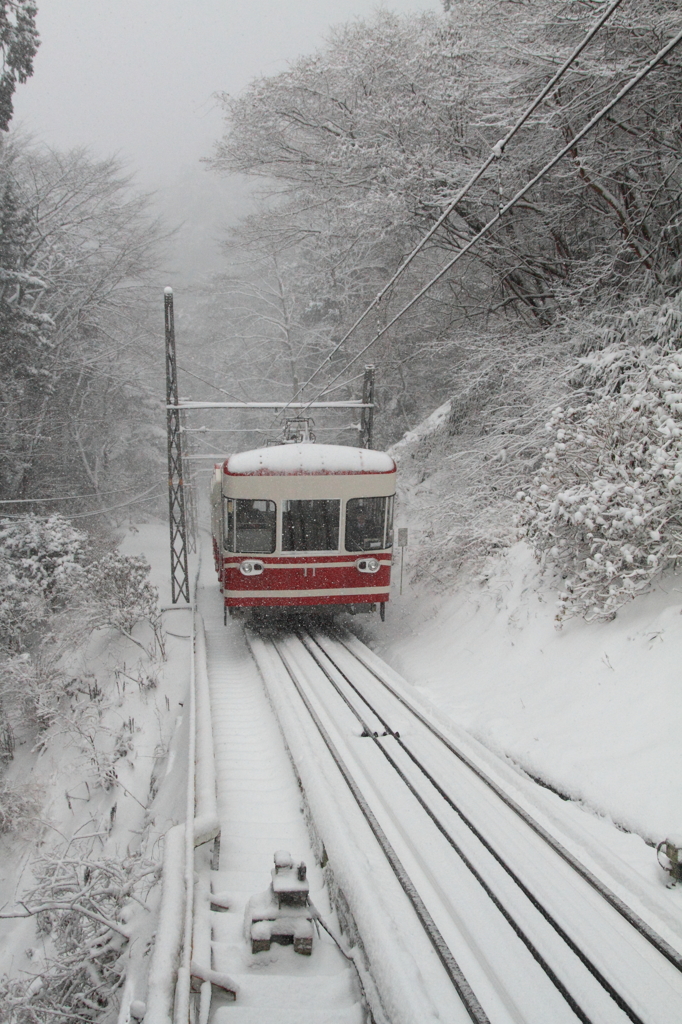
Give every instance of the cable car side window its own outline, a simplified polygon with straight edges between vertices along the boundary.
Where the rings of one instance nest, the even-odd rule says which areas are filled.
[[[239,499],[225,498],[224,503],[224,545],[227,550],[237,553],[265,554],[274,552],[276,544],[276,505],[274,501],[262,499]]]
[[[365,497],[347,500],[346,510],[345,547],[347,551],[356,552],[383,549],[392,545],[392,519],[393,497]]]
[[[307,500],[292,499],[283,501],[282,530],[282,551],[323,551],[338,550],[339,542],[340,499],[315,499]]]
[[[388,548],[392,547],[393,543],[393,525],[394,505],[395,497],[392,495],[386,499],[387,503],[386,514],[386,520],[385,547]]]

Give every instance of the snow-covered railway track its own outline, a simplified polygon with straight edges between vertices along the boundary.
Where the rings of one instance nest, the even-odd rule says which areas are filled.
[[[345,812],[337,789],[345,784],[362,814],[423,930],[468,1020],[499,1022],[569,1021],[656,1024],[682,1018],[682,958],[579,861],[401,692],[394,673],[353,636],[300,635],[250,641],[284,727],[319,737],[338,775],[325,769],[341,818]],[[302,734],[288,741],[307,793],[311,774]],[[318,826],[324,842],[336,830],[322,807],[324,821]],[[409,927],[404,909],[391,923],[398,927]],[[309,800],[315,817],[325,796]],[[362,913],[356,901],[351,908],[356,918]]]
[[[118,1024],[129,1024],[143,1013],[145,1024],[228,1024],[364,1024],[368,1021],[367,990],[372,995],[372,979],[342,946],[323,873],[310,841],[297,780],[257,669],[237,623],[223,624],[222,604],[213,584],[211,561],[204,559],[197,582],[191,629],[185,633],[193,648],[189,686],[183,706],[188,711],[176,749],[187,758],[186,821],[171,827],[165,836],[161,896],[155,942],[147,980],[146,1005],[133,1013],[132,985],[127,987]],[[300,882],[307,879],[310,913],[296,901],[279,902],[274,890],[273,867],[285,865],[288,857]],[[270,921],[272,946],[263,937]],[[313,944],[296,942],[302,932]],[[261,925],[257,937],[251,927]]]
[[[244,918],[252,897],[265,893],[270,882],[274,852],[286,850],[307,865],[311,898],[324,920],[329,915],[334,923],[322,871],[316,863],[301,807],[300,792],[274,717],[239,624],[223,625],[222,608],[213,584],[212,568],[203,568],[197,595],[198,610],[205,627],[205,649],[202,653],[207,684],[214,755],[214,768],[220,838],[217,850],[207,844],[196,849],[194,864],[198,898],[193,959],[198,960],[196,934],[203,935],[202,965],[211,968],[215,975],[232,978],[238,990],[235,1002],[228,1001],[214,984],[208,1011],[195,1019],[202,1024],[361,1024],[367,1018],[356,972],[324,931],[315,934],[312,956],[299,956],[292,945],[273,944],[272,949],[253,955]]]

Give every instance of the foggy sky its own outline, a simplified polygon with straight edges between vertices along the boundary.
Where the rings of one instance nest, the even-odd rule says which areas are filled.
[[[118,153],[145,188],[159,188],[178,180],[207,155],[221,132],[221,120],[213,92],[238,93],[255,75],[278,73],[291,60],[320,46],[329,26],[359,16],[371,16],[378,6],[373,0],[38,0],[38,25],[42,40],[35,62],[35,75],[15,93],[15,120],[38,139],[60,149],[81,146],[92,148],[99,157]],[[386,8],[400,12],[441,9],[440,0],[388,0]]]

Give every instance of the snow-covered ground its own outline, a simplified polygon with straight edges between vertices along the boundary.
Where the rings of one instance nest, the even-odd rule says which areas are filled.
[[[416,691],[492,750],[575,803],[567,811],[577,813],[606,851],[631,864],[653,888],[663,890],[667,877],[656,865],[655,851],[648,845],[682,830],[682,755],[679,739],[682,710],[680,667],[682,656],[682,577],[668,576],[654,592],[635,601],[608,624],[590,624],[574,619],[557,632],[554,619],[556,597],[523,543],[490,561],[482,577],[464,582],[456,593],[437,597],[405,587],[402,598],[395,589],[384,626],[373,622],[367,631],[373,648],[414,685]],[[667,897],[682,911],[682,893],[673,890]]]
[[[15,757],[6,768],[5,779],[24,793],[27,786],[35,798],[35,811],[23,830],[0,837],[0,904],[8,913],[35,883],[32,870],[37,857],[68,848],[69,857],[126,863],[131,874],[142,861],[159,862],[166,830],[185,817],[187,723],[184,708],[189,675],[189,614],[182,611],[165,614],[167,660],[146,656],[139,646],[112,630],[95,631],[86,647],[73,652],[66,662],[74,678],[73,695],[48,730],[38,733],[33,726],[17,731]],[[0,922],[0,974],[19,979],[40,975],[53,952],[45,933],[36,930],[36,918],[16,918]],[[132,992],[145,985],[160,886],[143,886],[147,909],[133,902],[126,923],[130,931],[128,982]],[[161,604],[170,603],[168,572],[168,532],[166,524],[152,524],[125,532],[120,548],[124,554],[145,554],[152,565],[151,580],[159,587]],[[135,638],[150,647],[151,631],[145,624],[135,627]]]

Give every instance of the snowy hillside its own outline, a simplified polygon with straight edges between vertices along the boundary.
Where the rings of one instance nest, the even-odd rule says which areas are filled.
[[[373,623],[365,630],[375,650],[416,686],[421,696],[495,752],[581,809],[581,820],[603,846],[618,845],[619,857],[629,861],[653,887],[663,886],[667,878],[657,867],[653,845],[682,827],[682,755],[679,742],[682,701],[679,664],[682,658],[682,577],[669,571],[651,591],[626,605],[613,622],[591,623],[576,618],[556,628],[557,592],[523,541],[491,554],[472,571],[456,573],[441,542],[443,522],[438,520],[439,502],[457,487],[456,470],[442,458],[447,406],[440,409],[391,450],[398,461],[399,479],[397,525],[409,527],[402,597],[399,593],[401,551],[396,549],[392,600],[385,625]]]
[[[137,623],[130,638],[111,628],[94,629],[87,643],[64,654],[61,666],[71,681],[52,708],[45,699],[44,722],[14,720],[14,756],[4,764],[0,839],[0,901],[4,920],[0,922],[0,1020],[85,1019],[116,1019],[120,985],[132,990],[147,973],[154,937],[164,836],[171,826],[183,820],[185,814],[187,722],[183,712],[190,670],[189,615],[181,611],[165,616],[164,659],[147,624]],[[119,548],[125,556],[145,553],[151,563],[151,581],[160,591],[161,604],[169,603],[167,564],[167,526],[158,524],[128,531]],[[70,914],[54,912],[71,908]]]

